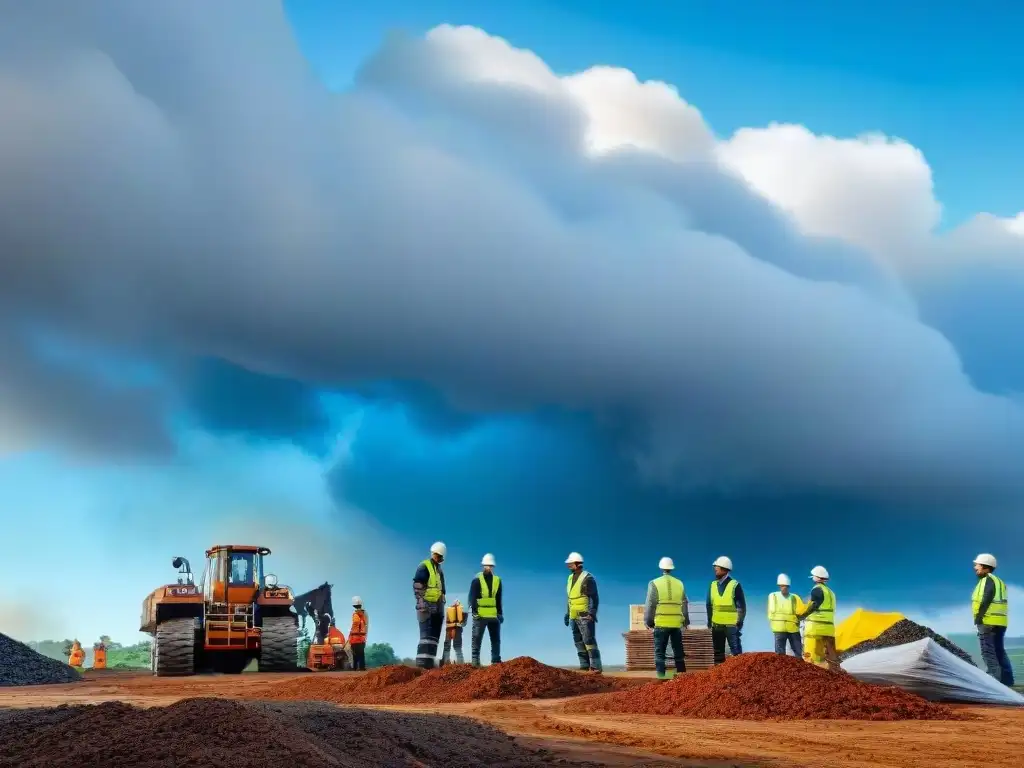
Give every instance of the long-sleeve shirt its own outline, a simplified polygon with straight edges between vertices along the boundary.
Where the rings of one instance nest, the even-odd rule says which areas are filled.
[[[657,588],[653,580],[649,584],[645,605],[644,614],[644,621],[646,626],[651,627],[654,625],[654,619],[659,600],[659,596]],[[689,626],[688,599],[684,592],[682,604],[683,627]]]
[[[737,582],[734,597],[737,610],[737,624],[742,625],[745,619],[746,609],[746,603],[744,594],[741,583]],[[711,588],[709,588],[706,601],[707,620],[710,627],[713,614],[712,595]],[[728,583],[733,580],[730,576],[726,576],[718,581],[712,586],[717,588],[720,596],[723,594]]]
[[[596,623],[599,602],[598,591],[596,581],[592,575],[588,573],[580,588],[581,595],[588,597],[588,607],[587,612]],[[576,585],[581,573],[577,572],[572,575],[572,584]]]
[[[978,611],[974,618],[974,622],[977,626],[982,623],[982,618],[995,598],[996,591],[994,579],[988,578],[984,578],[985,584],[983,588],[982,596]]]
[[[469,601],[472,615],[478,614],[478,602],[482,594],[479,577],[474,577],[469,588]],[[503,616],[502,600],[503,588],[503,581],[499,579],[497,591],[493,595],[496,602],[496,608],[498,616]],[[484,580],[487,585],[489,594],[493,591],[493,574],[483,573]]]
[[[441,565],[436,562],[434,566],[438,574],[440,584],[441,598],[437,603],[433,604],[426,602],[424,597],[430,574],[425,564],[420,563],[413,578],[413,588],[418,611],[426,610],[435,613],[442,610],[446,593],[445,578]]]

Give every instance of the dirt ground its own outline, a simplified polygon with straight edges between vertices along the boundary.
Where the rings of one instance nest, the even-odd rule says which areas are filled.
[[[380,707],[405,711],[460,714],[483,720],[535,746],[540,746],[573,760],[588,760],[609,765],[636,765],[660,760],[659,765],[826,767],[845,768],[905,768],[920,766],[958,768],[1009,768],[1024,765],[1024,711],[983,707],[968,708],[976,718],[965,722],[878,722],[824,721],[781,723],[698,720],[651,716],[566,714],[563,710],[564,700],[483,702],[435,706]],[[185,698],[204,696],[247,699],[247,691],[273,680],[286,680],[299,675],[200,676],[186,679],[154,678],[144,673],[89,673],[83,682],[64,685],[0,689],[0,707],[33,707],[121,700],[141,706],[166,705]],[[319,673],[346,676],[360,673]]]

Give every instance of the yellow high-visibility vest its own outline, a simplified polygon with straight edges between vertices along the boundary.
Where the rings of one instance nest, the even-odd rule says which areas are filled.
[[[1008,605],[1006,585],[1001,579],[993,574],[988,574],[984,577],[979,579],[972,596],[972,618],[976,617],[980,608],[984,592],[986,582],[989,578],[994,582],[995,594],[982,619],[982,625],[1008,627]]]
[[[496,596],[500,583],[500,578],[492,574],[492,584],[493,590],[489,591],[483,572],[478,574],[478,578],[481,590],[481,595],[477,602],[477,615],[482,618],[498,618]]]
[[[738,610],[735,599],[735,595],[738,584],[735,580],[731,580],[726,584],[724,592],[720,593],[717,580],[711,583],[710,589],[712,609],[711,623],[715,625],[728,626],[736,626],[738,622]]]
[[[784,597],[780,590],[769,595],[768,616],[772,633],[795,633],[799,631],[797,616],[799,599],[794,593]]]
[[[436,565],[432,559],[427,559],[422,562],[428,572],[428,579],[424,594],[424,600],[429,603],[438,603],[442,595],[440,577]]]
[[[836,603],[834,592],[824,584],[817,584],[816,587],[821,587],[823,594],[823,601],[816,611],[808,615],[805,620],[806,624],[805,637],[835,637],[835,626],[834,619]]]
[[[658,596],[658,602],[655,609],[654,623],[656,628],[681,628],[683,624],[683,604],[685,597],[685,588],[682,581],[668,574],[665,574],[652,582],[656,588]]]
[[[589,598],[582,593],[582,586],[585,580],[590,574],[586,571],[581,571],[574,585],[573,580],[574,573],[569,575],[567,583],[568,609],[570,619],[574,619],[585,613],[589,610]]]

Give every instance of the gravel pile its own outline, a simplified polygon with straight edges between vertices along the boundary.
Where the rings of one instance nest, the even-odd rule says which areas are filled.
[[[925,638],[930,638],[938,644],[972,666],[977,666],[969,653],[929,628],[907,619],[902,619],[894,624],[875,639],[862,642],[848,649],[839,655],[841,661],[868,651],[896,646],[921,640]]]
[[[710,670],[686,674],[666,683],[653,683],[620,692],[583,698],[564,704],[564,711],[578,713],[600,712],[683,716],[691,718],[749,720],[954,720],[962,718],[946,706],[929,702],[917,695],[894,687],[885,687],[862,682],[843,672],[831,672],[793,657],[766,653],[748,653],[731,658]]]
[[[0,768],[210,768],[236,764],[241,756],[247,768],[443,768],[542,768],[559,765],[568,768],[599,768],[600,763],[574,762],[541,749],[527,747],[495,728],[466,718],[345,709],[314,702],[248,702],[204,698],[181,701],[168,707],[138,708],[116,701],[100,705],[0,711]]]
[[[17,686],[55,684],[74,682],[81,680],[79,673],[66,664],[39,654],[23,643],[0,633],[0,686]]]
[[[613,691],[642,684],[640,680],[588,675],[545,665],[529,657],[519,657],[509,661],[480,668],[464,665],[448,665],[428,671],[404,666],[383,667],[360,677],[346,680],[323,676],[310,676],[268,685],[249,694],[255,698],[286,700],[315,700],[350,704],[451,703],[498,699],[534,699],[557,698]]]

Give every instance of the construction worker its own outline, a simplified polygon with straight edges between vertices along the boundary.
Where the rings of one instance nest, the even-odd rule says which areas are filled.
[[[500,578],[494,574],[495,559],[492,553],[486,553],[481,560],[482,570],[471,583],[469,591],[469,600],[473,623],[471,642],[471,662],[474,667],[479,667],[482,640],[485,628],[489,635],[491,650],[491,664],[501,663],[500,652],[500,626],[503,622],[502,595],[502,584]]]
[[[444,616],[445,592],[445,579],[441,566],[446,556],[446,545],[438,540],[430,547],[430,557],[420,563],[414,575],[413,584],[419,630],[419,642],[417,648],[416,665],[421,668],[430,669],[434,667]]]
[[[834,593],[826,584],[830,577],[828,571],[821,565],[812,568],[811,577],[815,584],[811,591],[807,606],[799,612],[798,619],[805,622],[805,645],[803,659],[818,666],[827,668],[831,671],[840,671],[840,664],[835,639],[835,621],[836,599]]]
[[[571,552],[565,561],[570,573],[567,583],[567,611],[564,618],[565,626],[572,626],[572,633],[579,660],[580,669],[594,673],[602,673],[602,666],[600,654],[596,639],[596,628],[598,604],[599,600],[596,582],[592,575],[583,569],[583,556],[577,552]]]
[[[450,662],[450,651],[454,647],[457,664],[464,664],[463,647],[463,634],[465,625],[467,621],[467,617],[463,610],[460,600],[456,599],[446,610],[446,619],[445,640],[440,665],[444,666]]]
[[[353,612],[349,637],[352,659],[352,670],[365,670],[365,649],[368,630],[368,617],[363,607],[360,596],[353,596],[352,600]]]
[[[733,566],[730,557],[722,556],[713,561],[715,580],[710,585],[706,602],[708,628],[712,631],[714,665],[722,664],[725,660],[725,648],[727,642],[731,654],[736,657],[742,653],[741,635],[746,613],[745,597],[741,585],[730,576]]]
[[[778,590],[770,595],[768,601],[768,620],[775,639],[775,653],[781,655],[786,655],[786,649],[787,641],[796,658],[803,658],[802,638],[800,634],[798,616],[804,609],[803,601],[796,595],[790,592],[791,581],[787,574],[779,574],[777,581]]]
[[[979,554],[973,562],[974,570],[978,580],[972,596],[972,612],[979,639],[981,654],[986,666],[987,673],[1007,686],[1014,686],[1013,669],[1005,649],[1005,637],[1008,627],[1008,594],[1005,582],[993,573],[997,566],[996,557],[990,554]]]
[[[671,643],[675,666],[675,674],[681,674],[685,672],[683,640],[683,628],[689,626],[688,603],[683,582],[673,576],[674,562],[670,557],[662,557],[658,563],[663,575],[649,583],[644,612],[645,625],[654,631],[654,654],[657,679],[662,680],[668,679],[666,668],[666,651],[669,643]]]

